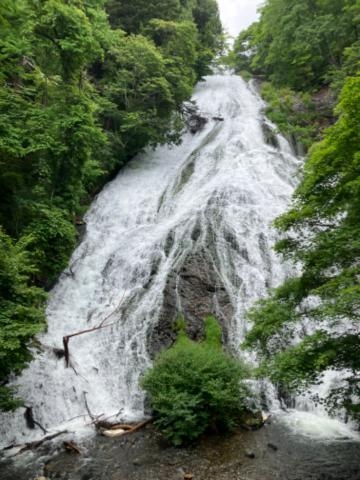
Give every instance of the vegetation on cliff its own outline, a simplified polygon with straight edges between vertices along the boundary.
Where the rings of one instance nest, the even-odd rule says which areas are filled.
[[[82,213],[92,197],[125,162],[148,145],[177,141],[181,126],[179,105],[190,96],[194,82],[208,72],[209,64],[221,46],[221,26],[215,0],[153,0],[149,2],[113,0],[16,0],[3,0],[0,5],[0,188],[1,192],[0,209],[1,274],[0,279],[0,353],[1,365],[0,384],[5,384],[11,371],[18,372],[29,359],[28,340],[44,326],[44,290],[50,287],[66,264],[76,241],[76,217]],[[1,386],[0,408],[10,408],[14,404]]]
[[[269,105],[266,112],[269,118],[277,124],[281,132],[296,139],[306,151],[314,141],[321,139],[322,130],[334,122],[332,108],[347,76],[356,75],[360,61],[360,44],[359,37],[360,9],[358,0],[308,0],[301,2],[294,0],[269,0],[262,6],[260,20],[241,33],[236,40],[229,59],[231,66],[238,72],[249,72],[268,82],[262,86],[262,93]]]

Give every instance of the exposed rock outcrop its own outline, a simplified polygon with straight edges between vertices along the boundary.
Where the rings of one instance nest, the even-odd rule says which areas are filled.
[[[202,130],[202,129],[208,121],[208,119],[200,114],[199,110],[195,102],[185,102],[182,107],[182,113],[184,117],[186,126],[191,133],[194,134]]]
[[[279,148],[279,145],[276,134],[276,131],[271,128],[265,120],[262,123],[262,128],[265,142],[269,145],[277,149]]]
[[[193,339],[199,339],[203,334],[203,320],[206,315],[213,314],[217,317],[223,328],[224,341],[226,341],[229,322],[234,313],[229,296],[214,266],[213,260],[205,248],[200,248],[187,256],[181,266],[170,274],[164,292],[163,305],[158,322],[149,333],[148,348],[152,357],[161,350],[171,345],[176,337],[176,333],[174,329],[174,323],[179,312],[186,318],[188,335]]]

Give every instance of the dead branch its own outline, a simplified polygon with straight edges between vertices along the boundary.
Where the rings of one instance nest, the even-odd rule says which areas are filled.
[[[83,392],[84,396],[85,406],[89,416],[90,417],[92,421],[94,421],[96,417],[94,416],[90,410],[87,400],[87,396],[86,398],[87,392],[85,391]]]
[[[103,319],[99,325],[101,327],[102,327],[104,323],[116,313],[118,312],[124,300],[125,294],[125,290],[123,294],[123,295],[118,305],[113,312],[112,312]]]
[[[21,447],[19,451],[16,455],[28,450],[32,450],[37,448],[43,444],[44,442],[49,441],[63,434],[68,433],[68,432],[69,431],[65,430],[63,431],[57,432],[53,434],[46,436],[39,440],[31,442],[28,442],[24,444],[12,444],[1,449],[3,450],[3,451]]]
[[[35,429],[35,426],[37,426],[42,430],[44,434],[48,433],[48,432],[40,423],[35,420],[33,415],[33,411],[32,407],[26,406],[25,405],[25,410],[24,415],[27,427],[30,429]]]
[[[140,423],[135,426],[130,430],[129,430],[124,433],[133,433],[143,428],[147,425],[153,422],[153,419],[151,418]]]
[[[76,336],[77,336],[92,332],[105,328],[106,328],[111,326],[115,324],[113,322],[112,324],[104,325],[97,326],[92,328],[80,331],[63,337],[64,355],[66,367],[68,368],[70,364],[69,343],[70,339]]]
[[[89,329],[82,330],[72,334],[64,336],[62,340],[63,340],[64,354],[66,368],[68,368],[70,364],[70,360],[69,343],[70,339],[74,337],[99,330],[115,325],[116,322],[111,323],[106,325],[103,324],[110,318],[117,312],[118,312],[124,300],[125,291],[117,307],[108,315],[102,320],[100,324],[96,326]]]

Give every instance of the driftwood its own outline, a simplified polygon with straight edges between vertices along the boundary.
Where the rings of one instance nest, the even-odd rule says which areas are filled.
[[[143,428],[147,425],[153,421],[153,419],[148,419],[144,421],[135,425],[123,424],[115,424],[110,426],[106,428],[99,426],[99,430],[102,435],[110,437],[115,437],[122,436],[128,434],[133,433]],[[103,422],[99,422],[100,425]]]
[[[134,425],[124,424],[115,424],[110,427],[110,430],[116,429],[131,430],[134,428]]]
[[[125,430],[121,429],[113,429],[109,430],[104,430],[102,431],[102,435],[107,437],[114,438],[121,436],[125,433]]]
[[[13,448],[20,448],[20,450],[15,454],[17,455],[25,451],[29,450],[33,450],[41,446],[44,442],[49,441],[63,434],[68,433],[68,432],[69,431],[65,430],[43,437],[42,439],[22,444],[12,444],[2,449],[3,451],[12,449]]]

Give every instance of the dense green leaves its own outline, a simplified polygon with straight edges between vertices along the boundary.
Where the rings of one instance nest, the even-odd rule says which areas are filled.
[[[278,86],[287,86],[297,90],[311,89],[332,80],[341,69],[347,56],[346,49],[351,47],[358,40],[359,32],[359,16],[360,6],[358,0],[310,0],[300,2],[296,0],[268,0],[262,8],[260,21],[252,26],[245,32],[241,33],[235,44],[234,57],[235,66],[240,70],[245,69],[250,69],[255,73],[263,73]]]
[[[34,244],[34,238],[30,236],[21,237],[16,243],[0,229],[0,351],[1,381],[11,372],[19,372],[31,357],[26,346],[31,337],[42,329],[44,325],[44,318],[43,303],[46,296],[42,290],[30,284],[31,276],[36,273],[28,251],[29,245]],[[11,399],[7,390],[1,387],[0,396],[0,408],[8,409],[16,405]]]
[[[175,344],[168,350],[161,353],[150,370],[146,374],[142,381],[143,388],[149,393],[151,405],[155,416],[155,423],[167,439],[176,446],[191,442],[197,438],[209,428],[214,428],[224,431],[231,429],[235,426],[240,416],[246,409],[246,398],[249,392],[245,385],[241,382],[249,373],[247,367],[221,350],[221,329],[215,318],[209,316],[205,321],[205,340],[200,343],[193,342],[186,336],[185,331],[181,329]]]
[[[181,126],[176,112],[181,102],[189,97],[196,79],[205,72],[219,48],[221,32],[215,0],[198,1],[160,0],[131,2],[96,0],[16,0],[3,0],[0,4],[0,217],[3,266],[2,288],[0,298],[2,309],[0,325],[1,382],[5,382],[12,370],[18,372],[30,358],[27,343],[43,321],[42,307],[44,296],[39,287],[49,288],[66,264],[76,241],[75,219],[83,211],[94,193],[127,161],[147,145],[178,141]],[[206,4],[209,8],[206,17],[195,15],[195,7]],[[2,388],[0,394],[8,403],[6,389]]]
[[[296,391],[317,380],[328,368],[342,371],[343,383],[333,388],[326,404],[332,409],[344,407],[351,416],[359,418],[359,385],[360,229],[359,215],[360,203],[360,109],[359,28],[360,3],[356,0],[312,0],[301,2],[277,0],[268,0],[263,7],[260,20],[238,38],[233,55],[233,62],[254,72],[264,74],[274,82],[263,84],[264,97],[269,101],[268,113],[282,131],[299,139],[305,144],[318,135],[324,119],[320,101],[329,90],[324,89],[310,98],[309,93],[331,82],[332,96],[339,95],[335,113],[337,122],[322,133],[322,140],[311,148],[303,172],[303,179],[295,193],[291,208],[274,222],[282,236],[275,249],[286,259],[298,265],[299,274],[271,292],[269,298],[259,302],[248,314],[254,325],[247,336],[246,345],[258,350],[263,360],[259,373],[269,376],[285,390]],[[302,90],[307,92],[295,92],[291,89]]]

